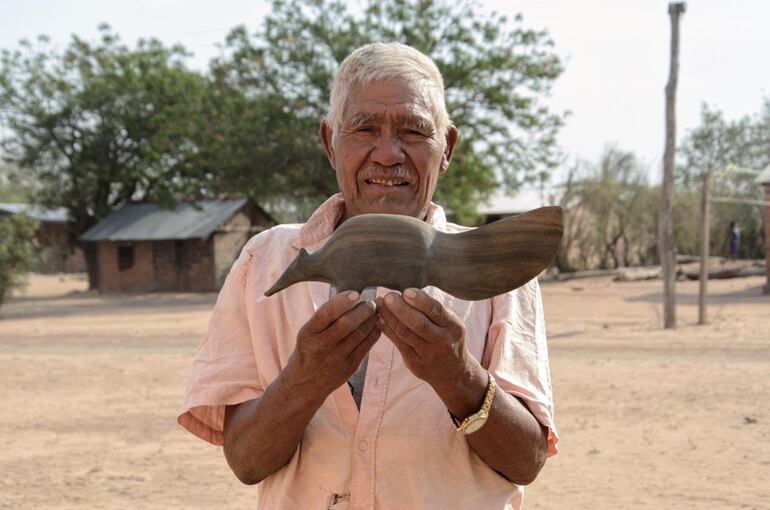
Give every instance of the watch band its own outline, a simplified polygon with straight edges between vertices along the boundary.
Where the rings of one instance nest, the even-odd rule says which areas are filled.
[[[480,410],[464,419],[462,422],[450,412],[450,416],[458,431],[467,434],[474,432],[481,428],[485,423],[488,417],[492,402],[496,391],[496,382],[492,375],[488,373],[488,378],[489,378],[483,403]],[[471,428],[474,430],[467,430],[472,423],[476,424]]]

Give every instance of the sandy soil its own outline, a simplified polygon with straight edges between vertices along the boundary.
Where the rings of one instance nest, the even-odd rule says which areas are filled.
[[[711,282],[710,325],[695,327],[697,282],[679,282],[679,328],[672,332],[660,330],[660,282],[616,283],[600,278],[543,284],[561,448],[527,492],[525,507],[545,509],[735,509],[770,508],[770,297],[761,295],[762,277]],[[190,359],[204,333],[215,294],[165,294],[106,296],[85,292],[84,277],[33,276],[28,290],[0,308],[0,428],[3,440],[0,456],[0,509],[254,508],[253,488],[242,486],[230,473],[219,449],[203,443],[177,427],[174,418],[184,390]]]

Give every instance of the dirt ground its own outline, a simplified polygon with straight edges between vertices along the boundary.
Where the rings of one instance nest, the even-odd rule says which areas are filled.
[[[710,325],[696,326],[697,282],[678,283],[679,329],[661,331],[660,282],[615,283],[604,277],[543,285],[561,453],[549,461],[537,481],[526,490],[525,509],[770,509],[770,296],[761,296],[762,277],[711,281]],[[85,292],[84,277],[32,276],[28,290],[0,308],[0,428],[3,440],[0,453],[0,509],[155,509],[186,508],[217,509],[254,508],[253,487],[242,486],[229,471],[220,449],[201,442],[175,424],[192,354],[204,334],[215,294],[162,294],[106,296]]]

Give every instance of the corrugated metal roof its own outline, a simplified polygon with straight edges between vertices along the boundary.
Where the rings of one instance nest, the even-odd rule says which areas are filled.
[[[50,209],[39,206],[22,203],[0,203],[0,210],[10,214],[20,214],[39,221],[53,223],[66,223],[68,219],[67,209],[62,207]]]
[[[84,241],[130,241],[187,239],[206,238],[247,203],[247,199],[241,199],[207,200],[179,204],[174,210],[162,209],[157,204],[145,203],[126,204],[116,209],[82,235]]]

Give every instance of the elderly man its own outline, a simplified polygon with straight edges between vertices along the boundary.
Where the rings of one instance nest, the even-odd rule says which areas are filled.
[[[447,171],[459,134],[447,117],[442,76],[427,56],[405,45],[376,43],[357,49],[341,64],[333,84],[329,114],[319,132],[342,193],[329,198],[304,225],[281,225],[251,238],[231,270],[214,309],[207,336],[196,354],[179,423],[201,438],[224,447],[227,462],[241,482],[258,485],[258,509],[420,509],[425,508],[508,509],[521,507],[523,485],[533,481],[548,456],[557,452],[541,297],[536,279],[510,293],[477,302],[462,301],[433,288],[405,290],[402,294],[378,288],[376,302],[362,300],[356,292],[343,292],[329,299],[329,285],[315,282],[299,283],[267,299],[263,294],[302,249],[317,250],[345,219],[364,213],[413,215],[448,233],[463,229],[447,222],[442,209],[431,201],[439,176]]]

